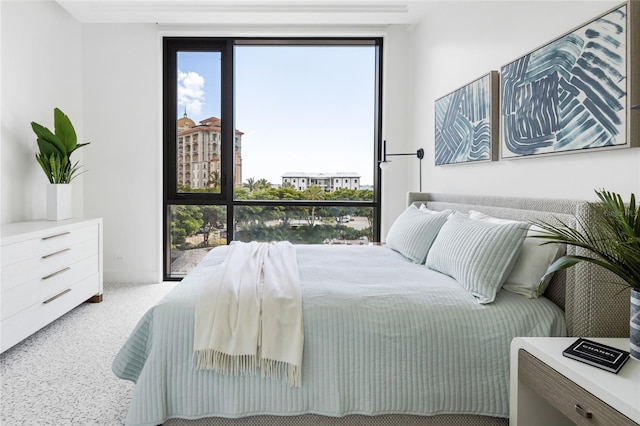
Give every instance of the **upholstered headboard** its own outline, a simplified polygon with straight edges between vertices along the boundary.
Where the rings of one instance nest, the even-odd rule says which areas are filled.
[[[620,280],[612,274],[600,267],[585,262],[581,262],[568,270],[555,274],[544,295],[565,310],[568,335],[584,337],[629,337],[629,290],[621,291]],[[553,222],[559,219],[571,226],[579,226],[575,220],[576,216],[588,218],[590,210],[586,201],[575,200],[470,195],[439,193],[428,193],[408,192],[407,197],[407,204],[424,204],[429,208],[435,210],[452,209],[466,213],[470,210],[476,210],[496,217],[526,221],[537,220]],[[570,254],[585,254],[583,250],[568,247],[566,251]]]

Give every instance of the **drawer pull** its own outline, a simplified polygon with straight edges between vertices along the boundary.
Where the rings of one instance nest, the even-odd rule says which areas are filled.
[[[43,304],[47,304],[60,297],[66,294],[72,290],[70,289],[66,289],[60,293],[44,301],[43,300]]]
[[[44,241],[55,238],[70,234],[72,232],[68,231],[67,232],[63,232],[58,234],[50,235],[51,236],[42,237],[43,242]]]
[[[584,409],[578,404],[575,404],[575,411],[582,416],[589,419],[593,417],[593,416],[591,412]]]
[[[67,248],[60,250],[56,252],[52,253],[42,256],[42,259],[47,259],[56,255],[61,254],[63,253],[71,250],[70,248]]]
[[[46,280],[58,275],[67,271],[71,269],[70,267],[66,267],[64,268],[41,278],[42,280]]]

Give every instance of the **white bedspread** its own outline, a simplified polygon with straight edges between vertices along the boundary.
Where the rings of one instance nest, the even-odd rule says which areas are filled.
[[[261,414],[292,415],[311,413],[332,416],[355,414],[373,415],[395,413],[426,415],[453,413],[509,417],[509,344],[515,336],[564,336],[565,326],[562,310],[545,298],[531,299],[501,290],[493,304],[481,305],[451,278],[409,262],[391,250],[375,246],[297,246],[303,305],[304,327],[303,385],[296,389],[284,383],[255,376],[230,376],[207,370],[197,370],[192,362],[194,307],[205,286],[205,280],[222,262],[226,248],[214,249],[186,279],[144,316],[114,360],[113,371],[120,377],[137,383],[127,420],[129,425],[158,425],[170,417],[195,418],[216,416],[231,418]]]

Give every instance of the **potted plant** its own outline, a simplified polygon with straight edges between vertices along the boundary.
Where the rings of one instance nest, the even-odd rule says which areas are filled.
[[[70,156],[76,150],[90,143],[78,144],[75,130],[68,116],[58,108],[54,108],[54,132],[35,122],[30,123],[32,128],[37,137],[37,143],[39,151],[34,155],[51,184],[47,191],[47,220],[59,220],[71,218],[71,188],[69,184],[78,174],[80,167],[77,161],[72,163]]]
[[[636,204],[635,195],[631,194],[629,203],[625,204],[621,195],[603,190],[595,190],[600,202],[589,203],[594,216],[588,222],[583,218],[575,217],[582,230],[577,230],[560,221],[560,226],[555,226],[545,222],[534,223],[546,231],[546,235],[537,236],[547,240],[544,244],[551,243],[559,243],[582,248],[589,250],[592,255],[565,255],[550,265],[543,279],[550,274],[570,267],[580,262],[589,262],[603,267],[622,279],[624,286],[631,288],[630,337],[630,351],[633,358],[640,359],[640,205]]]

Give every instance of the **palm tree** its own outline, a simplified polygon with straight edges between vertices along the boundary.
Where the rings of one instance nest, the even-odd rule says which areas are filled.
[[[319,185],[313,185],[309,187],[304,191],[305,198],[312,201],[323,200],[325,197],[325,192]],[[311,206],[311,214],[309,220],[310,225],[314,227],[315,219],[315,212],[316,206]]]
[[[255,187],[256,183],[255,178],[252,177],[247,179],[246,183],[243,184],[243,185],[249,192],[253,192],[256,188]]]
[[[255,182],[255,190],[264,190],[272,188],[272,184],[266,179],[265,178],[261,178]]]
[[[213,171],[213,172],[209,174],[208,181],[208,186],[211,188],[220,188],[221,184],[220,174],[219,171]]]
[[[548,269],[545,277],[557,271],[565,269],[583,261],[598,265],[610,271],[622,279],[627,286],[640,292],[640,205],[636,205],[635,195],[631,194],[630,202],[626,205],[619,194],[600,190],[596,192],[600,202],[590,204],[593,215],[592,219],[588,221],[582,217],[576,217],[576,221],[580,226],[581,230],[573,228],[560,220],[560,226],[555,226],[545,222],[533,222],[545,230],[548,234],[538,236],[548,241],[542,244],[557,243],[588,249],[594,256],[572,255],[565,255],[552,264]]]

